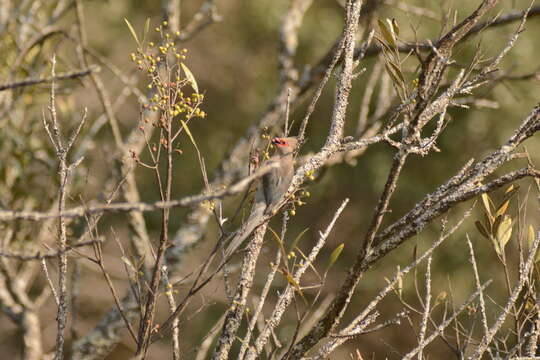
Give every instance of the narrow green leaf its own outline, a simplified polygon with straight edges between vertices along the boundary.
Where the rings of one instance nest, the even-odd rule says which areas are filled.
[[[309,229],[308,227],[301,232],[300,233],[293,241],[290,245],[288,251],[288,252],[293,251],[296,247],[298,243],[301,238]]]
[[[330,256],[329,261],[327,268],[328,269],[336,262],[342,252],[344,248],[344,242],[334,249]]]
[[[287,253],[285,251],[284,242],[278,234],[270,227],[268,227],[273,235],[275,239],[279,245],[280,248],[283,256],[286,257],[287,255]]]
[[[401,81],[401,84],[404,84],[405,82],[405,80],[400,68],[393,62],[391,61],[389,61],[390,66],[391,66]]]
[[[392,50],[391,49],[386,42],[377,35],[375,35],[375,38],[383,48],[383,52],[384,54],[391,53]]]
[[[492,227],[491,230],[491,235],[494,237],[498,236],[497,235],[498,230],[503,219],[503,217],[502,215],[496,217]]]
[[[186,77],[197,94],[199,93],[198,86],[194,76],[187,66],[183,63],[180,64],[186,76]]]
[[[182,120],[180,120],[181,123],[184,130],[190,139],[195,148],[196,148],[197,152],[199,152],[198,147],[194,138],[187,124]]]
[[[133,27],[130,23],[125,17],[124,20],[128,27],[131,33],[131,34],[135,40],[138,46],[141,47],[141,45],[136,33]]]
[[[381,33],[385,39],[391,46],[395,48],[396,46],[396,42],[393,34],[389,28],[388,30],[388,28],[384,22],[380,20],[378,20],[378,23]]]
[[[396,73],[395,74],[391,66],[386,62],[385,63],[385,67],[387,71],[387,72],[390,76],[395,84],[401,86],[403,83]]]
[[[490,238],[487,231],[485,229],[481,222],[477,220],[475,223],[476,226],[481,235],[482,235],[487,239],[489,239]]]

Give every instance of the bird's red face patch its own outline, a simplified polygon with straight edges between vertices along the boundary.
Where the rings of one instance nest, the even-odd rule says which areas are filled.
[[[271,142],[275,145],[278,146],[286,146],[287,144],[287,142],[281,138],[276,137],[274,138],[273,138]]]

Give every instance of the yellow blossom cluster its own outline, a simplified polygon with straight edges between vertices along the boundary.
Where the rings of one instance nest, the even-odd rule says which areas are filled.
[[[183,62],[186,58],[188,50],[184,48],[178,49],[173,40],[173,36],[179,37],[178,31],[172,35],[165,30],[169,24],[165,21],[155,28],[156,32],[160,34],[161,39],[159,43],[151,42],[141,45],[139,49],[130,55],[132,60],[137,66],[139,70],[147,73],[150,79],[147,88],[155,91],[143,108],[160,112],[171,119],[181,115],[185,121],[195,118],[206,118],[206,113],[200,108],[204,99],[204,95],[198,93],[197,87],[192,85],[195,80]],[[196,91],[190,94],[183,93],[188,84]],[[161,121],[155,124],[159,126],[165,122]]]

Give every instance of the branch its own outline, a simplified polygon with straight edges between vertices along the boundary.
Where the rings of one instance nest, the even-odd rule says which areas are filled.
[[[132,202],[104,204],[89,206],[80,206],[59,212],[52,212],[46,213],[30,211],[22,211],[0,210],[0,222],[12,221],[19,219],[31,221],[38,221],[46,219],[59,217],[68,218],[77,218],[105,212],[148,212],[177,207],[189,207],[207,201],[223,198],[227,196],[235,195],[245,190],[252,182],[278,166],[278,164],[269,164],[261,167],[251,175],[241,180],[235,184],[224,189],[216,191],[210,194],[191,195],[177,200],[167,201],[159,201],[152,203]]]
[[[99,72],[101,67],[94,65],[88,68],[77,71],[56,75],[55,77],[37,78],[27,78],[17,81],[9,83],[0,84],[0,91],[3,91],[20,87],[24,87],[44,83],[49,83],[54,81],[63,80],[73,79],[86,76],[93,72]]]

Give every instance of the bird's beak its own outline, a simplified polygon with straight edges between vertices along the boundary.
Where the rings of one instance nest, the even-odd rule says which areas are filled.
[[[271,143],[275,145],[279,145],[282,144],[282,140],[280,138],[276,137],[272,139],[271,142]]]

